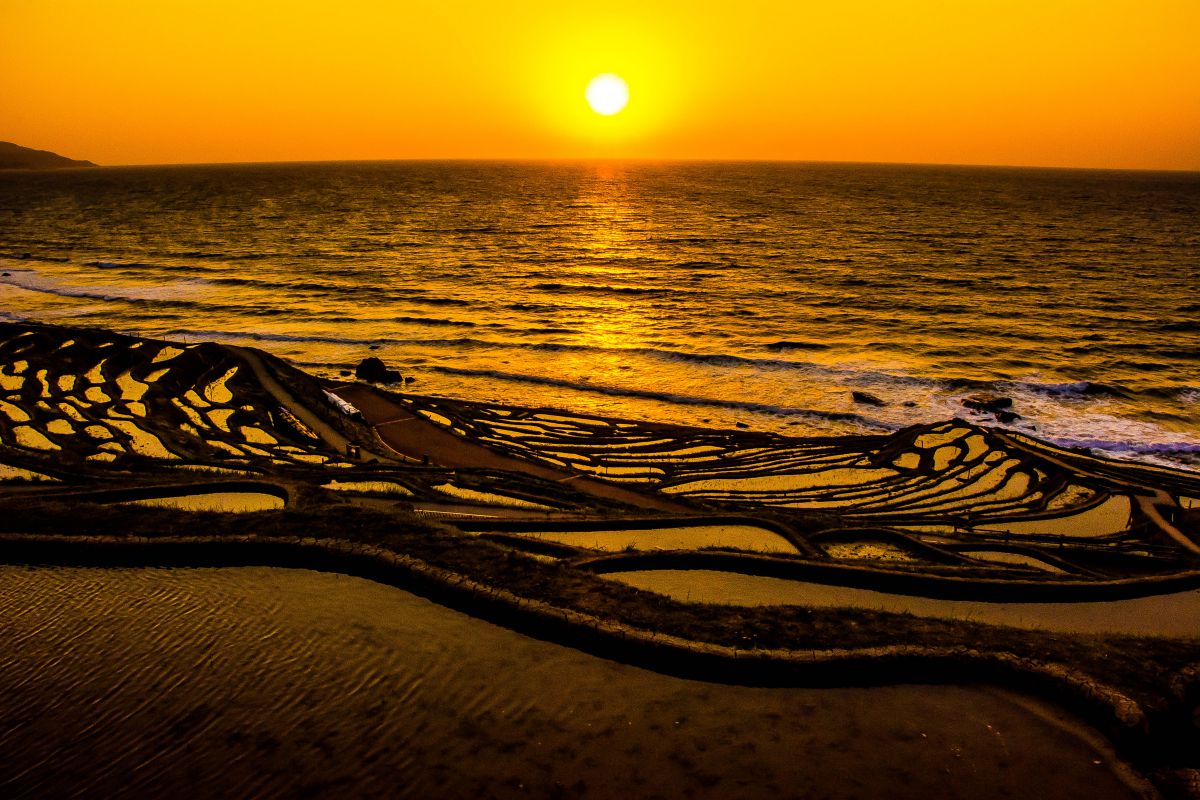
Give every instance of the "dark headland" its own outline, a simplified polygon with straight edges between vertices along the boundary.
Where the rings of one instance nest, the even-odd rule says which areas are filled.
[[[97,167],[92,161],[72,159],[52,152],[24,147],[10,142],[0,141],[0,170],[34,170]]]

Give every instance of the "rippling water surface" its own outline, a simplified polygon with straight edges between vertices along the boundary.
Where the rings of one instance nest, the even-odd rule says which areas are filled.
[[[1088,798],[1134,797],[1111,753],[1082,729],[1045,708],[997,691],[940,686],[855,689],[770,689],[719,685],[668,677],[528,638],[430,603],[404,591],[346,576],[270,568],[184,569],[35,568],[0,566],[0,796],[7,797],[595,797],[1079,797],[1084,786]]]
[[[1200,174],[821,164],[569,164],[411,163],[164,167],[0,175],[0,303],[10,317],[79,321],[150,335],[255,344],[329,375],[372,352],[403,368],[426,393],[712,425],[735,424],[803,434],[878,431],[965,413],[958,400],[972,391],[994,390],[1012,397],[1022,418],[1012,424],[1063,444],[1093,446],[1117,455],[1197,466],[1200,448]],[[854,390],[876,395],[884,406],[855,404]]]

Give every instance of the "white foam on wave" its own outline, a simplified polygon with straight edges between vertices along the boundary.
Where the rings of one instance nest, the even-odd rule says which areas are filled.
[[[1048,394],[1063,397],[1083,398],[1087,396],[1105,391],[1102,387],[1088,380],[1082,380],[1070,382],[1042,382],[1034,380],[1021,380],[1010,384],[1014,389],[1030,391],[1036,393]]]
[[[0,277],[0,282],[21,290],[70,298],[99,300],[108,302],[117,301],[149,302],[172,300],[192,300],[201,298],[206,292],[200,281],[171,279],[139,284],[126,282],[118,283],[99,283],[88,280],[91,276],[78,267],[63,268],[63,274],[53,274],[24,267],[16,267],[11,260],[0,260],[0,268],[9,275]]]
[[[380,355],[403,368],[412,363],[430,393],[532,405],[548,403],[577,410],[718,427],[749,423],[754,429],[801,435],[880,433],[959,416],[984,424],[999,425],[993,415],[973,413],[960,404],[963,397],[976,391],[991,391],[1011,397],[1021,418],[1006,426],[1065,446],[1089,447],[1113,456],[1177,467],[1200,468],[1200,431],[1176,430],[1145,418],[1146,398],[1124,398],[1122,389],[1086,380],[1056,380],[1033,373],[1016,380],[946,380],[923,374],[922,367],[830,351],[782,348],[763,357],[762,348],[749,342],[691,347],[676,336],[624,347],[582,336],[514,341],[501,337],[406,336],[385,321],[356,319],[312,325],[242,326],[231,317],[209,329],[175,328],[164,335],[249,343],[266,342],[277,355],[325,365],[332,372],[360,358],[368,345],[383,345]],[[138,265],[110,262],[97,266],[0,258],[0,287],[77,299],[72,310],[42,309],[37,317],[76,316],[107,308],[121,313],[120,301],[154,303],[167,300],[210,299],[211,283],[199,278],[170,278],[148,271],[145,280],[128,270]],[[1185,406],[1167,409],[1182,419],[1200,399],[1200,386],[1179,389],[1173,398]],[[853,402],[854,389],[878,396],[886,404],[880,407]],[[199,308],[175,324],[195,325]],[[12,295],[29,298],[27,305],[48,304],[34,295]],[[0,318],[20,316],[0,311]]]
[[[1021,408],[1022,419],[1003,426],[1029,434],[1066,448],[1087,448],[1110,457],[1190,470],[1200,470],[1200,432],[1173,431],[1153,422],[1107,413],[1054,405],[1046,402],[1035,408]]]

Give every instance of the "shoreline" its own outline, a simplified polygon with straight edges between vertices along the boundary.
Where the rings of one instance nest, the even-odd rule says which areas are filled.
[[[887,434],[915,424],[929,424],[955,416],[1133,463],[1153,464],[1200,473],[1200,439],[1196,435],[1196,390],[1178,376],[1161,385],[1097,371],[1098,367],[1076,372],[1069,365],[1026,372],[939,370],[926,362],[890,370],[868,354],[849,352],[844,369],[828,345],[806,339],[794,341],[690,344],[676,340],[621,347],[580,337],[563,327],[560,334],[543,334],[527,320],[482,327],[464,306],[437,306],[403,315],[390,335],[377,324],[345,329],[335,318],[318,323],[309,315],[285,330],[268,320],[249,318],[218,326],[189,318],[194,300],[187,302],[175,324],[150,329],[154,335],[193,342],[212,341],[248,348],[265,347],[332,381],[366,354],[382,356],[440,396],[535,407],[550,397],[552,405],[646,420],[684,417],[697,426],[733,428],[740,424],[789,436]],[[11,276],[0,276],[0,296],[11,298],[16,318],[34,319],[48,302],[59,320],[66,307],[86,300],[138,305],[159,290],[139,273],[153,269],[143,264],[101,261],[34,268],[33,260],[0,258]],[[199,283],[249,280],[247,289],[258,302],[270,303],[268,286],[247,278],[224,278],[226,270],[184,263],[164,265],[162,279],[184,281],[179,273],[194,270]],[[979,393],[1012,399],[1013,405],[999,415],[963,404]],[[106,326],[136,334],[144,327],[119,315],[100,317]],[[554,367],[561,360],[602,364],[596,374]],[[577,287],[585,298],[594,292],[622,294],[623,286],[588,285]],[[558,283],[548,296],[551,300],[565,296],[574,284]],[[336,294],[346,287],[330,285],[326,291]],[[421,299],[423,289],[405,292]],[[1184,341],[1172,352],[1186,352]]]

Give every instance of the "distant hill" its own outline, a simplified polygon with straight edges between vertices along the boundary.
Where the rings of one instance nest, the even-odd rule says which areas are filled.
[[[47,169],[93,167],[97,165],[90,161],[70,159],[48,151],[37,150],[24,147],[8,142],[0,141],[0,170],[9,169]]]

